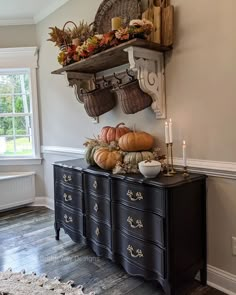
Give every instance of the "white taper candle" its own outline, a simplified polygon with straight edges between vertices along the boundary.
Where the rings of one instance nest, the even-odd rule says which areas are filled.
[[[173,143],[173,139],[172,124],[172,119],[170,119],[169,122],[169,142],[172,143]]]
[[[165,143],[168,144],[169,144],[170,140],[169,142],[169,126],[167,120],[165,123]]]
[[[187,159],[186,146],[186,142],[184,139],[183,144],[183,166],[186,167],[187,167]]]

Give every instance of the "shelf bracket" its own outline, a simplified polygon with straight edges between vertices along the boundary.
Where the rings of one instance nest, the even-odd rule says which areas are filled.
[[[80,89],[82,88],[88,90],[88,91],[93,89],[94,88],[94,84],[93,81],[94,75],[92,74],[83,73],[71,72],[66,72],[65,76],[69,87],[73,87],[74,93],[76,98],[78,102],[83,103],[83,102],[80,98]],[[97,124],[99,123],[99,117],[96,117],[92,118],[92,123]]]
[[[152,50],[139,47],[135,47],[131,46],[123,50],[128,53],[128,58],[131,69],[135,72],[137,72],[137,77],[139,81],[140,88],[146,93],[150,95],[153,99],[152,108],[156,115],[156,119],[166,119],[166,103],[165,86],[164,55],[163,53]]]

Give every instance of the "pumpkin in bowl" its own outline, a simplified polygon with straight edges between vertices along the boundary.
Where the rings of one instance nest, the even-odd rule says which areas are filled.
[[[94,160],[99,167],[106,170],[111,170],[116,166],[117,162],[121,162],[122,160],[122,155],[118,150],[109,148],[110,147],[102,147],[98,149],[97,149],[94,155]]]
[[[147,151],[153,148],[154,142],[154,137],[149,134],[145,132],[130,132],[120,137],[118,144],[121,150],[129,152],[143,151]]]
[[[119,123],[116,127],[106,126],[102,128],[101,132],[99,137],[101,141],[108,143],[112,142],[113,141],[118,141],[120,137],[127,133],[131,132],[131,130],[130,129],[126,127],[124,123]]]

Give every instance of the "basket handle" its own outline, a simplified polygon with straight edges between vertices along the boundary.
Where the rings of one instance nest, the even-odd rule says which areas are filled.
[[[65,31],[65,26],[66,28],[67,24],[72,23],[75,27],[77,30],[77,25],[72,21],[67,21],[64,25],[62,30],[64,34],[64,44],[66,47],[67,49],[68,45],[66,41],[65,34],[66,36]]]

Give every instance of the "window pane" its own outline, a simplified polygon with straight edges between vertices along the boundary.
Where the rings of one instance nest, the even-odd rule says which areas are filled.
[[[0,159],[2,155],[3,156],[7,157],[22,156],[28,156],[32,155],[32,140],[31,136],[27,136],[11,137],[6,137],[0,136]]]
[[[0,113],[11,113],[13,112],[12,103],[12,96],[8,96],[2,95],[1,94],[0,92]]]
[[[0,117],[0,136],[5,135],[13,135],[13,118],[11,117]]]
[[[32,141],[31,136],[27,136],[23,137],[16,137],[15,141],[16,145],[16,155],[19,156],[25,156],[32,155]]]
[[[0,76],[0,93],[14,94],[15,93],[20,94],[18,93],[29,94],[29,74],[26,70],[26,72],[24,72],[5,74],[2,73]]]
[[[5,136],[0,136],[0,156],[4,156],[8,154],[6,153],[9,153],[11,149],[12,152],[10,153],[13,154],[14,152],[14,145],[10,147],[10,148],[9,150],[8,143],[8,138],[4,137]],[[12,138],[10,136],[9,141],[13,142],[12,141]]]
[[[18,117],[14,118],[15,122],[15,134],[18,135],[24,135],[29,136],[31,133],[31,118],[28,116],[21,116],[23,117]]]
[[[12,82],[10,78],[12,76],[8,75],[2,74],[0,76],[0,93],[3,94],[9,94],[13,93],[14,89],[14,85],[13,87]]]
[[[27,93],[27,95],[23,94],[24,95],[16,95],[14,100],[15,108],[15,113],[29,113],[31,112],[30,105],[30,97]]]

